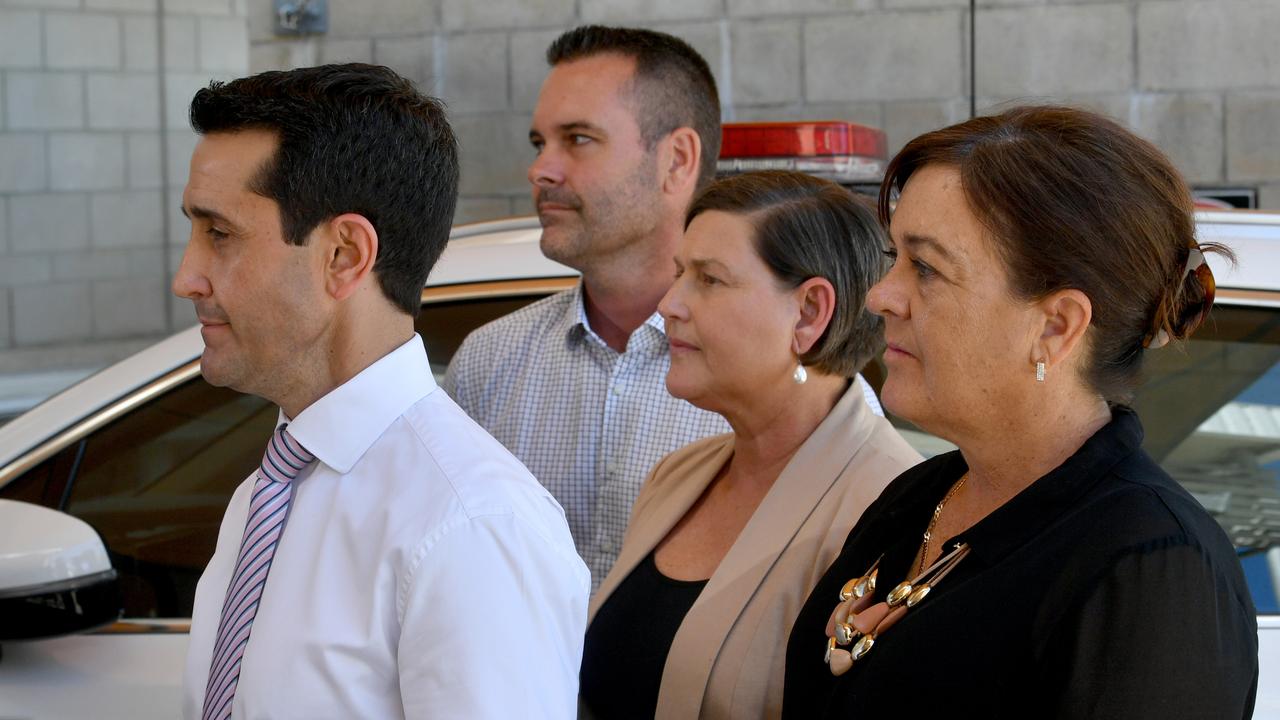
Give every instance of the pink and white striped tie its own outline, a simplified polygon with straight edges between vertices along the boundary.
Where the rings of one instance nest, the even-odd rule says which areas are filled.
[[[292,482],[315,458],[290,435],[284,423],[275,430],[260,466],[234,572],[225,597],[215,643],[202,714],[203,720],[223,720],[230,717],[244,651],[277,545],[284,529],[292,492]]]

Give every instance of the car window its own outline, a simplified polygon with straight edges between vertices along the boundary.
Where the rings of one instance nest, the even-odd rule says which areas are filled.
[[[1189,341],[1147,354],[1143,385],[1133,403],[1144,425],[1146,450],[1216,518],[1237,547],[1259,612],[1278,613],[1276,584],[1280,579],[1272,568],[1280,568],[1280,474],[1280,308],[1217,305],[1205,325]],[[891,418],[917,450],[928,457],[955,447],[921,431],[898,418]],[[878,382],[881,367],[873,366],[867,376]]]
[[[211,386],[197,375],[58,452],[2,488],[0,496],[62,509],[90,523],[101,534],[120,578],[127,618],[190,618],[196,583],[213,552],[222,516],[233,490],[256,468],[277,417],[277,408],[262,399]],[[479,297],[426,303],[416,323],[437,376],[442,373],[465,336],[479,325],[506,314],[547,294],[542,292],[509,297]]]
[[[492,320],[510,313],[545,295],[476,299],[425,304],[415,323],[418,333],[422,336],[433,372],[438,379],[442,377],[450,361],[465,338],[474,329]]]
[[[1216,517],[1240,552],[1256,605],[1260,612],[1279,613],[1276,590],[1280,565],[1280,541],[1280,308],[1218,307],[1209,323],[1182,346],[1150,354],[1147,381],[1134,402],[1146,430],[1145,447],[1159,463]]]
[[[264,437],[270,437],[278,410],[262,399],[211,386],[197,377],[81,440],[80,466],[71,471],[71,489],[65,511],[90,523],[103,537],[120,579],[128,617],[189,617],[196,582],[213,551],[222,514],[234,489],[260,461]]]

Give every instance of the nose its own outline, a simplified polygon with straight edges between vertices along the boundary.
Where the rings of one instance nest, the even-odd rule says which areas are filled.
[[[677,278],[661,299],[658,305],[658,311],[666,322],[677,321],[683,321],[688,319],[688,308],[684,301],[682,278]]]
[[[211,285],[202,267],[202,254],[197,242],[191,240],[188,244],[183,254],[181,262],[174,276],[171,286],[172,291],[175,295],[194,301],[209,297],[212,293]]]
[[[869,311],[881,317],[907,318],[908,306],[905,293],[898,278],[899,268],[894,266],[868,291],[866,299],[866,306]]]
[[[547,143],[535,157],[528,169],[527,177],[531,185],[535,188],[556,186],[562,184],[564,180],[564,172],[563,163],[557,152]]]

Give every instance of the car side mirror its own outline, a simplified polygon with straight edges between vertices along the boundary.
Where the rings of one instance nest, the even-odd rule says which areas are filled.
[[[34,504],[0,499],[0,642],[41,639],[85,631],[116,621],[122,612],[116,571],[112,567],[103,541],[91,526],[78,518]]]

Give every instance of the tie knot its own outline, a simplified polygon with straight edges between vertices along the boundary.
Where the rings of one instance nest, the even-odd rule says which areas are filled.
[[[279,483],[285,483],[293,481],[305,467],[315,460],[315,456],[306,450],[287,430],[287,424],[281,424],[274,433],[265,453],[260,469],[261,475],[268,480]]]

